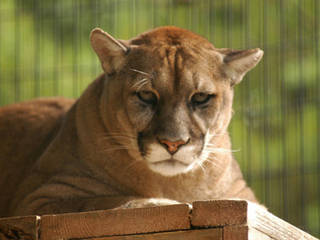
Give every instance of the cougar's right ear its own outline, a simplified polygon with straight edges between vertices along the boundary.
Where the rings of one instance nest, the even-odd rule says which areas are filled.
[[[260,48],[257,48],[253,49],[243,50],[221,49],[217,49],[218,52],[222,55],[223,63],[223,69],[225,73],[229,78],[231,81],[231,85],[233,86],[239,83],[242,79],[246,73],[256,66],[263,56],[263,52]]]
[[[129,52],[129,47],[124,44],[99,28],[96,28],[91,31],[90,38],[91,43],[92,47],[98,56],[100,60],[102,67],[107,74],[111,74],[115,72],[121,68],[125,59],[125,55]]]

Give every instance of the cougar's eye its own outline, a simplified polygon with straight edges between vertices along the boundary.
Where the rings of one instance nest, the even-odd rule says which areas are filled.
[[[211,94],[203,93],[199,92],[201,93],[195,93],[191,98],[191,104],[195,106],[204,105],[210,101],[214,96],[215,98],[215,94]]]
[[[157,97],[153,92],[149,91],[141,91],[136,93],[140,101],[141,101],[147,104],[154,105],[157,103]]]

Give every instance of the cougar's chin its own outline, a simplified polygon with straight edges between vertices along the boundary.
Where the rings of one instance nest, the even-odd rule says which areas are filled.
[[[165,176],[173,176],[178,174],[185,173],[192,169],[191,165],[190,164],[186,164],[178,160],[172,158],[170,159],[166,159],[161,161],[153,162],[149,162],[148,167],[153,171]]]

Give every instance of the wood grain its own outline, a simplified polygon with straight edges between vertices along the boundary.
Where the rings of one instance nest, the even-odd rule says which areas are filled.
[[[123,236],[107,237],[88,239],[86,240],[166,240],[170,239],[177,240],[223,240],[223,237],[222,228],[214,228],[212,229],[191,230],[183,231],[167,232],[163,233],[145,234],[141,235]]]
[[[49,240],[54,239],[85,238],[118,235],[124,235],[142,233],[147,233],[167,231],[181,230],[190,228],[189,213],[189,206],[185,204],[180,204],[176,205],[146,208],[128,209],[123,209],[100,211],[54,215],[41,216],[41,239]]]
[[[212,201],[204,201],[194,202],[191,218],[191,225],[195,227],[207,227],[243,225],[249,227],[249,229],[254,229],[268,236],[273,239],[283,239],[298,240],[302,239],[311,240],[315,240],[317,239],[272,214],[263,207],[257,204],[242,200],[214,200]]]
[[[303,239],[308,240],[316,240],[318,239],[305,232],[277,217],[273,215],[266,210],[260,208],[253,204],[249,204],[248,213],[248,225],[253,228],[254,228],[264,233],[274,239],[286,239],[299,240]]]
[[[25,217],[16,217],[4,218],[0,218],[0,240],[12,239],[31,240],[38,240],[38,232],[40,217],[38,216],[27,216]]]
[[[211,201],[198,201],[193,203],[193,208],[192,212],[191,221],[192,226],[199,227],[211,227],[231,225],[240,225],[247,224],[247,212],[248,202],[243,200],[213,200]]]
[[[194,202],[192,211],[190,211],[189,206],[184,204],[144,208],[128,209],[120,209],[51,215],[4,218],[0,219],[0,240],[14,239],[31,240],[45,240],[62,239],[66,240],[77,239],[116,240],[140,240],[147,239],[162,240],[166,239],[189,240],[189,239],[212,240],[220,239],[227,240],[254,240],[259,239],[264,240],[279,239],[301,240],[299,239],[313,240],[317,239],[272,214],[262,207],[253,203],[241,200],[215,200],[213,201],[202,201]]]
[[[223,227],[223,236],[224,236],[223,240],[272,240],[270,237],[263,233],[255,229],[244,225],[241,226],[235,225],[231,226],[227,226]]]

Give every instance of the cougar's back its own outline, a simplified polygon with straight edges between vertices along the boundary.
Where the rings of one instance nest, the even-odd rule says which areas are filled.
[[[32,171],[33,164],[44,151],[54,137],[59,128],[61,122],[65,113],[75,101],[62,98],[52,98],[50,99],[39,99],[6,106],[0,108],[0,184],[0,216],[6,216],[6,209],[2,209],[1,206],[7,206],[15,190],[20,183],[29,172]]]

